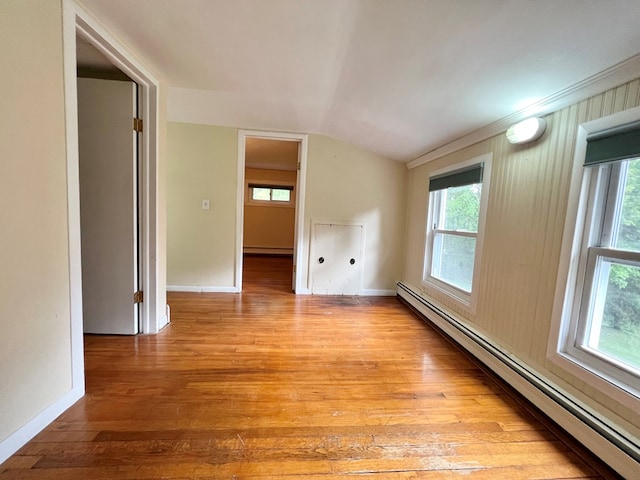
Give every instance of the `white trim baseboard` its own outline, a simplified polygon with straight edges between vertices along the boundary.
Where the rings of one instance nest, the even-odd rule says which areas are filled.
[[[167,285],[167,291],[172,292],[181,292],[204,293],[238,293],[239,291],[237,287],[233,286],[202,286],[180,285]]]
[[[158,332],[168,325],[169,325],[170,321],[169,317],[167,315],[163,315],[159,320],[159,325],[163,325],[162,326],[158,328]]]
[[[591,408],[547,377],[466,324],[454,318],[424,298],[417,288],[399,282],[397,292],[399,296],[459,345],[499,376],[577,440],[625,478],[636,478],[639,466],[640,452],[640,441],[621,427]]]
[[[84,388],[76,387],[70,390],[56,401],[50,405],[43,411],[0,443],[0,464],[6,460],[45,428],[59,416],[81,398],[84,394]]]

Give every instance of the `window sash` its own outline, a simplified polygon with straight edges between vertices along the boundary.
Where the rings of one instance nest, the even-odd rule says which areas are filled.
[[[589,323],[595,308],[595,300],[599,286],[596,284],[599,276],[599,266],[602,261],[608,261],[625,265],[640,267],[640,252],[636,252],[599,247],[590,247],[587,254],[587,258],[585,279],[578,317],[577,331],[574,342],[576,345],[586,343],[587,331],[589,328]]]
[[[477,241],[475,246],[477,252],[477,244],[478,232],[438,228],[438,225],[445,225],[446,203],[443,198],[445,193],[442,190],[430,191],[431,224],[427,231],[427,252],[423,275],[423,280],[436,286],[441,289],[446,291],[460,299],[468,300],[471,294],[473,287],[473,271],[475,270],[476,256],[474,251],[474,261],[471,267],[472,271],[472,283],[471,288],[467,290],[444,279],[437,276],[433,273],[436,249],[436,239],[439,235],[441,239],[448,236],[463,238],[472,238]],[[473,181],[470,185],[478,182]]]
[[[477,306],[477,288],[479,279],[480,263],[482,253],[486,215],[491,176],[492,153],[486,153],[438,171],[430,176],[427,186],[428,206],[426,214],[426,223],[424,233],[424,252],[421,275],[421,287],[425,294],[438,296],[445,295],[459,307],[470,315],[475,315]],[[470,291],[462,290],[441,281],[431,275],[433,252],[433,240],[436,235],[452,233],[458,242],[465,238],[474,237],[475,243],[475,253],[473,259],[473,268]],[[481,191],[474,193],[479,193],[479,207],[477,213],[477,225],[472,227],[468,222],[455,222],[447,225],[440,216],[441,208],[439,198],[448,185],[462,187],[477,183],[481,184]],[[450,182],[452,176],[468,171],[475,172],[474,176],[463,182]],[[440,179],[450,177],[444,185],[438,185]],[[475,231],[460,230],[462,226],[477,230]],[[451,233],[450,229],[458,229]]]
[[[590,346],[592,342],[593,315],[596,309],[604,310],[604,305],[596,305],[596,301],[605,301],[599,297],[597,290],[602,287],[603,279],[599,271],[599,266],[605,261],[637,267],[640,267],[640,253],[599,247],[591,247],[588,252],[584,286],[582,290],[580,305],[572,331],[563,350],[586,365],[589,370],[599,372],[624,383],[623,389],[640,397],[639,391],[632,386],[637,385],[640,378],[640,370],[618,360],[613,357]]]
[[[456,230],[452,230],[433,228],[432,231],[435,234],[439,234],[454,235],[462,237],[470,237],[477,238],[477,232],[467,231]]]
[[[271,201],[276,202],[280,202],[287,203],[291,201],[291,191],[286,189],[271,189]],[[277,191],[282,192],[286,192],[286,199],[278,198],[277,199],[278,195],[274,195]]]
[[[425,277],[430,281],[434,281],[443,286],[443,285],[467,296],[470,295],[473,287],[473,275],[475,267],[475,258],[477,246],[477,233],[447,230],[433,229],[430,241],[430,247],[431,253],[425,273],[426,273]],[[442,276],[438,276],[434,271],[434,265],[436,246],[436,239],[439,235],[440,241],[444,241],[446,236],[462,238],[470,238],[474,239],[474,260],[471,266],[471,284],[469,290],[448,281]]]
[[[589,207],[586,213],[587,222],[583,234],[581,261],[577,274],[578,288],[575,293],[572,313],[568,331],[561,350],[584,368],[616,385],[620,388],[640,398],[640,392],[636,387],[640,374],[639,370],[593,347],[597,335],[602,324],[593,325],[594,321],[601,322],[606,300],[603,290],[607,288],[608,276],[599,268],[607,268],[603,263],[627,265],[640,268],[640,252],[615,248],[620,220],[620,216],[628,166],[627,162],[606,163],[594,166],[598,169],[584,173],[590,175],[589,198]]]

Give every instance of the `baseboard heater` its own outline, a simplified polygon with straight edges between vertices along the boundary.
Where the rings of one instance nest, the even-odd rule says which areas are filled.
[[[399,282],[397,286],[397,294],[440,330],[499,376],[585,446],[620,474],[627,478],[637,478],[640,470],[640,446],[637,438],[621,429],[611,425],[610,421],[528,366],[512,355],[496,346],[481,334],[473,330],[415,292],[411,287]]]

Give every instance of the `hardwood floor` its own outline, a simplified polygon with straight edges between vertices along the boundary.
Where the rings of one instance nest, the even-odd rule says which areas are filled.
[[[595,469],[597,459],[575,453],[548,428],[459,351],[394,298],[297,296],[290,294],[291,259],[246,258],[245,264],[244,294],[169,294],[173,322],[158,335],[132,337],[86,336],[87,395],[0,467],[0,479],[188,479],[299,478],[324,480],[351,477],[362,479],[532,479],[603,478]]]

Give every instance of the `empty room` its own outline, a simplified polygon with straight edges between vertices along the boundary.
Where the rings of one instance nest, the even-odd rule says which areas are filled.
[[[635,0],[0,0],[0,50],[5,68],[0,76],[1,239],[0,268],[0,479],[450,479],[640,479],[640,29],[640,4]]]

